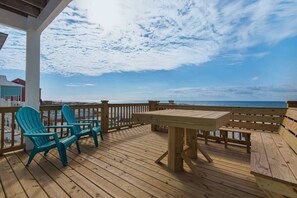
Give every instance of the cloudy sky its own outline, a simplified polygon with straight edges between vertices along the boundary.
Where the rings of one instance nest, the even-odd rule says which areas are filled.
[[[42,74],[41,78],[42,98],[54,100],[99,100],[103,99],[120,100],[174,99],[179,100],[297,100],[297,19],[297,0],[280,1],[268,0],[238,1],[222,0],[218,1],[200,0],[177,0],[173,1],[155,0],[74,0],[69,5],[42,34],[41,41],[41,66]],[[0,53],[0,73],[6,75],[11,80],[18,77],[24,78],[26,33],[0,25],[0,32],[9,33],[8,39]]]

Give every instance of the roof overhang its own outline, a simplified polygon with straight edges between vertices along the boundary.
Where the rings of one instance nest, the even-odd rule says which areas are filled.
[[[1,50],[3,46],[8,35],[4,33],[1,33],[0,31],[0,50]]]
[[[0,24],[2,24],[14,28],[26,31],[30,28],[42,32],[62,11],[72,0],[0,0]]]

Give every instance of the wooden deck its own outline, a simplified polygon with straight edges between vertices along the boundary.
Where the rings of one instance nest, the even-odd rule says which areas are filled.
[[[201,140],[201,145],[206,149],[214,160],[212,164],[207,163],[200,153],[195,163],[201,173],[200,177],[193,175],[188,166],[184,165],[185,172],[177,173],[169,172],[165,166],[158,165],[153,162],[167,149],[167,134],[150,131],[150,125],[146,125],[106,134],[104,139],[99,148],[95,148],[90,137],[80,141],[82,153],[78,155],[74,145],[68,152],[69,165],[65,168],[61,166],[56,149],[51,151],[45,159],[41,154],[36,156],[28,169],[24,166],[28,158],[28,154],[24,152],[17,152],[0,157],[0,197],[98,197],[210,197],[265,197],[262,191],[258,188],[254,178],[250,173],[250,156],[244,148],[232,147],[225,149],[223,144],[211,143],[205,145]],[[163,158],[163,162],[167,163],[167,158]]]

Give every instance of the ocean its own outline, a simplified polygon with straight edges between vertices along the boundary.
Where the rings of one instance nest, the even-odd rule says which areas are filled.
[[[282,108],[286,108],[287,106],[286,102],[284,101],[173,101],[177,104],[186,104],[190,105],[207,106],[227,106],[246,107],[263,107]]]
[[[287,106],[286,102],[284,101],[189,101],[175,100],[174,103],[177,104],[195,105],[204,106],[227,106],[246,107],[261,107],[280,108],[286,108]],[[109,103],[146,103],[149,101],[147,100],[127,101],[122,100],[110,100]],[[168,103],[168,100],[160,100],[160,103]]]

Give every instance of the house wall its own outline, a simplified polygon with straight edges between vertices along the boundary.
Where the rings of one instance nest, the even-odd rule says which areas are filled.
[[[22,90],[22,94],[21,101],[24,102],[25,102],[25,94],[26,96],[25,92],[26,88],[25,90],[26,82],[23,80],[18,78],[12,81],[13,82],[17,84],[23,85]],[[39,95],[39,99],[41,99],[41,89],[40,87],[39,92],[40,92]]]
[[[25,102],[25,81],[21,79],[18,78],[12,81],[12,82],[22,85],[23,85],[22,90],[22,94],[21,101],[24,102]]]
[[[1,91],[0,92],[0,98],[4,98],[8,96],[18,96],[22,97],[22,88],[21,90],[22,87],[5,86],[0,86]]]

